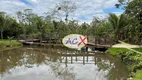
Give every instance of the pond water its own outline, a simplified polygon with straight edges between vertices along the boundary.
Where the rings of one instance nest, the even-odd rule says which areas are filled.
[[[102,53],[98,54],[100,53],[94,54],[96,53],[89,53],[78,51],[70,50],[62,48],[53,48],[33,47],[22,47],[20,48],[11,50],[0,52],[0,80],[126,80],[127,77],[128,79],[128,72],[125,66],[120,60],[113,57],[108,54]]]

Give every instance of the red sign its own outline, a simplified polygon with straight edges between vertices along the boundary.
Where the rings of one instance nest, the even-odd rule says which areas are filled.
[[[87,35],[83,40],[81,36],[80,35],[80,39],[81,41],[78,45],[79,47],[82,42],[86,47],[87,43],[86,45],[85,41],[88,37]]]

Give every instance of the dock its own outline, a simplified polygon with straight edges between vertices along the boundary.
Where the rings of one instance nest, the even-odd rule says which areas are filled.
[[[29,40],[17,40],[20,42],[24,45],[28,45],[37,46],[41,46],[54,48],[59,47],[66,48],[62,43],[58,43],[54,42],[53,41],[49,43],[48,41],[42,41],[42,43],[39,42],[39,39],[34,39],[33,41]],[[111,47],[111,45],[107,44],[97,44],[90,42],[89,41],[85,47],[80,50],[85,51],[92,53],[97,53],[96,50],[98,51],[103,51],[103,52],[107,50],[107,49]],[[91,51],[87,50],[89,49],[93,50]],[[58,41],[56,40],[54,39],[54,41]],[[101,52],[99,52],[99,53],[100,53]]]

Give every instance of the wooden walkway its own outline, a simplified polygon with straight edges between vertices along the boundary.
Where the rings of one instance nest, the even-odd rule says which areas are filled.
[[[41,44],[39,39],[24,40],[17,40],[20,42],[25,45],[36,45],[49,46],[59,46],[63,47],[62,43],[61,42],[61,38],[59,39],[53,39],[51,38],[52,39],[47,38],[49,39],[44,39]],[[100,38],[99,40],[99,38],[95,39],[91,37],[89,37],[88,40],[87,46],[85,47],[90,48],[98,48],[107,49],[111,47],[110,41],[109,40]]]

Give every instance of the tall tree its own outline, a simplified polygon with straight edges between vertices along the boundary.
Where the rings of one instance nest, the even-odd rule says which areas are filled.
[[[44,31],[45,33],[45,28],[46,28],[48,23],[47,19],[44,19],[40,16],[36,16],[34,19],[34,24],[36,25],[38,32],[39,30],[40,36],[40,43],[42,43],[42,38]]]
[[[49,12],[47,13],[53,18],[51,19],[58,20],[62,21],[62,17],[65,16],[65,21],[68,22],[68,20],[69,14],[73,13],[76,9],[77,8],[75,3],[71,2],[73,1],[63,0],[63,1],[59,3],[54,7],[56,8],[54,8]]]
[[[68,21],[68,17],[70,13],[74,12],[76,10],[76,6],[75,3],[72,2],[67,0],[65,0],[63,1],[57,5],[58,10],[63,11],[65,14],[65,21],[67,22]]]
[[[3,39],[3,33],[5,29],[7,29],[11,22],[10,18],[11,20],[11,17],[4,12],[0,12],[0,29],[1,39]]]
[[[24,37],[26,40],[26,29],[24,25],[25,19],[24,13],[23,13],[20,11],[19,11],[15,14],[17,14],[17,17],[20,27],[22,27]]]

